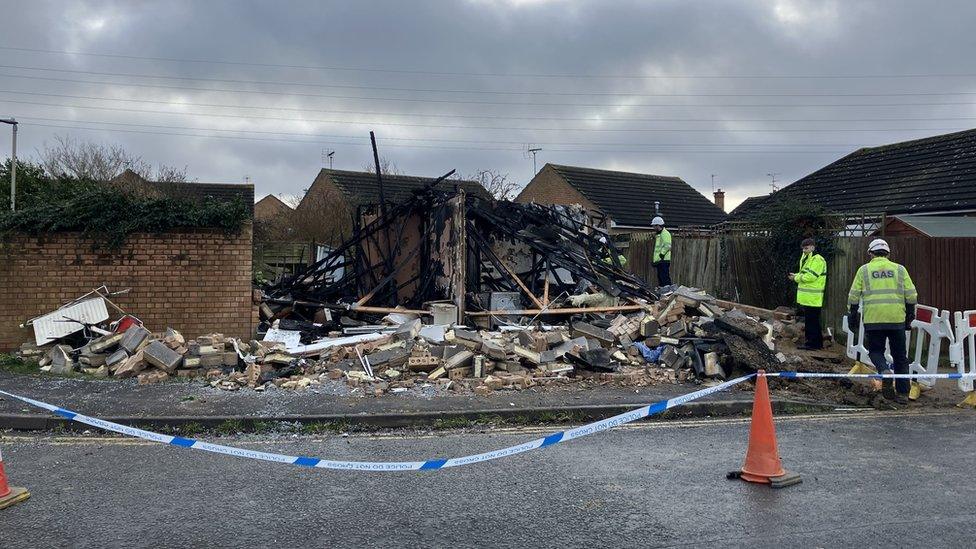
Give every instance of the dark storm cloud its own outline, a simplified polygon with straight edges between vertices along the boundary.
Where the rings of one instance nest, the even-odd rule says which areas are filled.
[[[521,149],[530,143],[543,147],[538,161],[679,175],[707,194],[712,173],[733,202],[768,191],[768,172],[788,183],[856,148],[970,127],[975,114],[968,95],[906,95],[882,97],[872,94],[973,93],[972,77],[835,78],[839,76],[976,73],[971,53],[976,45],[970,27],[976,8],[971,2],[835,1],[780,0],[764,2],[688,1],[431,0],[427,1],[355,2],[0,2],[8,18],[0,46],[176,59],[223,60],[253,64],[218,64],[0,50],[0,112],[23,119],[21,150],[32,150],[57,133],[121,144],[150,160],[184,166],[200,181],[239,181],[248,174],[260,193],[302,193],[322,164],[322,149],[336,150],[336,168],[359,169],[370,159],[367,130],[376,129],[384,155],[409,174],[438,175],[454,168],[464,174],[491,167],[526,183],[533,169]],[[184,78],[158,79],[92,73],[120,73]],[[386,70],[353,71],[294,68],[301,66]],[[597,75],[649,76],[653,79],[588,77]],[[751,76],[824,76],[820,78],[743,78]],[[221,138],[191,137],[191,133],[225,136]]]

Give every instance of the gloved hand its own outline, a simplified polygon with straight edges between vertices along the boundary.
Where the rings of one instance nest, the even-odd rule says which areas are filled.
[[[906,305],[906,317],[905,321],[904,328],[907,331],[911,330],[911,325],[915,318],[915,309],[914,305]]]
[[[860,323],[860,316],[859,311],[857,306],[851,306],[848,317],[848,326],[853,333],[857,333],[859,329]]]

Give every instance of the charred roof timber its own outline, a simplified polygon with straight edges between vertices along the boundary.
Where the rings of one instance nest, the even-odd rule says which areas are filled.
[[[358,308],[402,306],[413,309],[431,301],[452,300],[467,311],[487,310],[489,304],[481,295],[487,292],[517,292],[525,298],[521,302],[537,309],[558,308],[565,297],[593,287],[611,296],[627,299],[655,299],[655,293],[644,281],[621,268],[620,253],[610,239],[601,239],[602,234],[587,224],[581,208],[492,201],[465,194],[463,190],[439,191],[435,186],[450,174],[415,192],[411,200],[388,207],[386,213],[363,207],[352,237],[326,257],[297,274],[265,290],[271,299]],[[346,274],[335,280],[331,275],[341,266]],[[387,231],[394,236],[387,240]]]

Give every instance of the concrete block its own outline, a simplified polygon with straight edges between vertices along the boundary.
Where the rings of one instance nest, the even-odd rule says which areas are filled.
[[[79,359],[79,362],[84,365],[91,368],[98,368],[106,364],[107,359],[109,355],[104,353],[102,354],[95,354],[83,356]]]
[[[479,378],[484,377],[485,373],[485,367],[487,360],[483,355],[479,355],[474,357],[473,364],[473,376]]]
[[[509,353],[501,343],[493,340],[484,340],[481,347],[481,351],[491,357],[502,360],[506,359]]]
[[[104,363],[109,366],[110,369],[114,369],[127,359],[129,358],[129,354],[123,349],[120,349],[106,357]]]
[[[397,367],[402,366],[410,355],[410,352],[403,346],[374,352],[367,356],[369,362],[374,368],[381,367]]]
[[[540,353],[534,351],[528,348],[524,347],[520,345],[515,345],[514,350],[515,354],[520,358],[525,360],[532,364],[537,365],[541,364]]]
[[[224,359],[223,356],[223,352],[213,352],[206,354],[199,355],[200,363],[200,367],[211,368],[223,366]],[[273,355],[266,355],[263,362],[272,362],[269,357]]]
[[[465,350],[460,352],[445,360],[443,366],[446,370],[450,370],[454,368],[466,367],[471,365],[475,354],[470,351]]]
[[[660,324],[656,320],[649,316],[647,316],[640,324],[640,335],[644,337],[649,337],[657,334],[660,329]]]
[[[585,337],[595,339],[599,341],[603,344],[613,344],[616,338],[611,332],[585,322],[574,322],[572,325],[572,332],[575,337]]]
[[[130,356],[137,352],[143,345],[150,334],[149,330],[141,326],[133,325],[124,334],[119,344]]]
[[[154,341],[147,346],[142,351],[145,358],[146,362],[168,373],[172,373],[182,363],[182,356],[170,348],[160,341]]]
[[[685,357],[674,346],[668,345],[664,350],[660,358],[660,362],[663,366],[674,369],[678,369],[685,366]]]
[[[472,347],[476,349],[481,347],[483,341],[480,335],[476,332],[459,328],[454,328],[454,338],[460,343],[470,348]]]
[[[91,342],[83,349],[83,353],[88,352],[91,354],[96,354],[105,352],[118,345],[119,345],[125,334],[113,334],[104,336]]]

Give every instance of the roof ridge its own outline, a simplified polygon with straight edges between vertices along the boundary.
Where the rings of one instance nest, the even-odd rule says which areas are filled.
[[[684,180],[677,176],[670,176],[637,172],[630,172],[618,170],[609,170],[605,169],[574,166],[546,163],[550,166],[557,170],[562,169],[568,169],[595,172],[642,176],[682,181]]]
[[[925,137],[906,141],[884,144],[873,147],[862,147],[854,152],[878,151],[888,148],[892,148],[916,146],[925,142],[936,142],[944,140],[956,139],[964,136],[968,134],[976,135],[976,128],[971,129]]]
[[[366,176],[375,177],[375,172],[366,171],[341,170],[325,168],[321,168],[319,172],[324,172],[328,174]],[[384,179],[409,179],[433,181],[441,176],[425,176],[401,174],[392,174],[384,173],[382,175]],[[457,179],[447,178],[442,181],[452,181],[481,184],[479,182],[467,179]]]
[[[154,181],[146,180],[146,183],[161,185],[170,184],[193,185],[214,185],[232,187],[239,187],[243,188],[254,187],[253,183],[222,182],[192,181]]]

